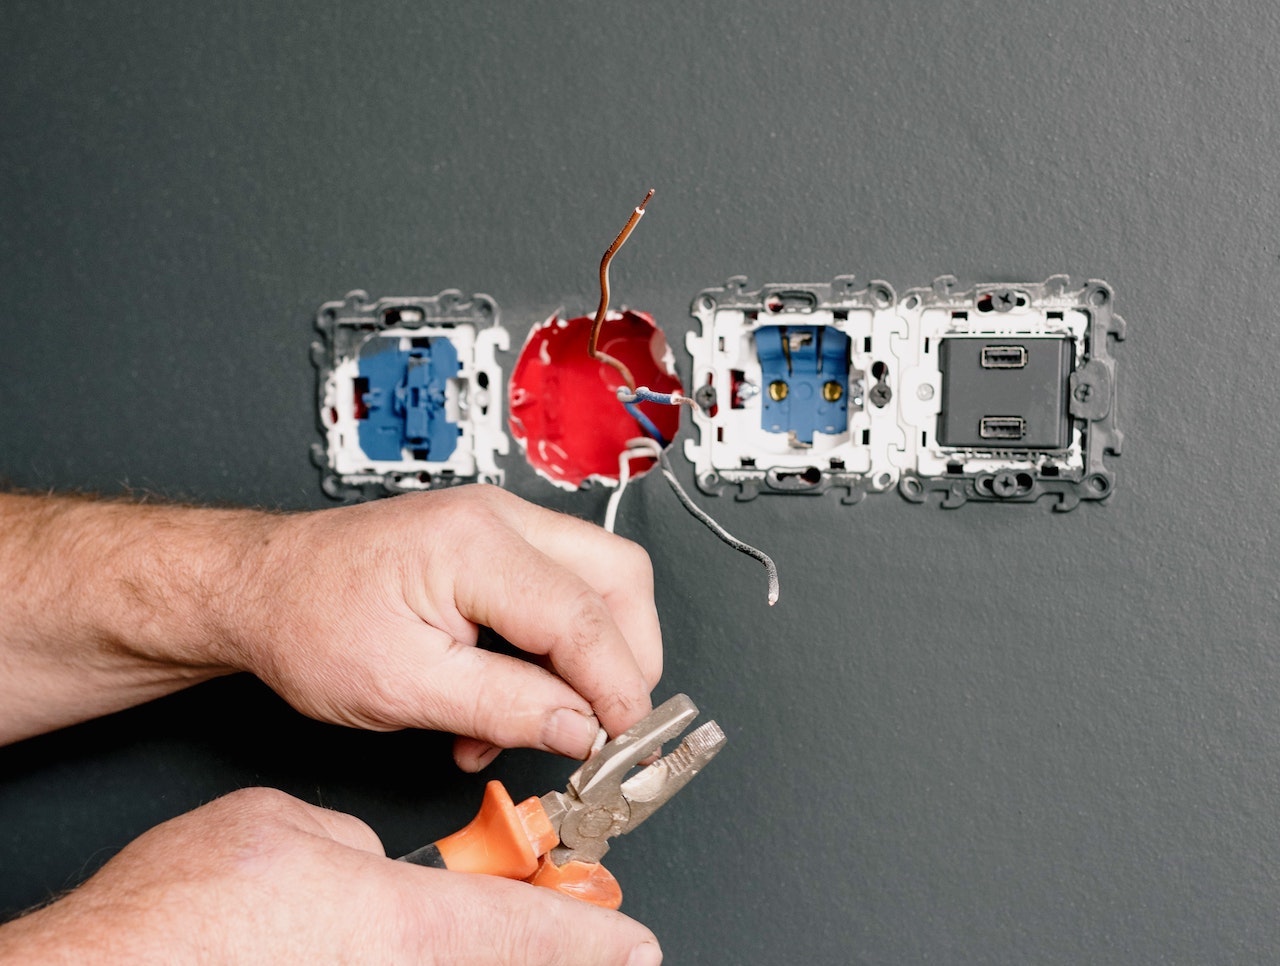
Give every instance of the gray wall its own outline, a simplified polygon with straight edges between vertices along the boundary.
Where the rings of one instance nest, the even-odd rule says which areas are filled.
[[[658,696],[687,690],[730,734],[729,748],[675,804],[610,853],[631,913],[656,929],[672,963],[1246,963],[1280,958],[1280,718],[1275,536],[1280,170],[1275,58],[1280,20],[1273,4],[808,3],[466,4],[300,2],[6,3],[0,7],[0,472],[22,487],[144,490],[186,499],[304,508],[325,505],[306,449],[316,436],[308,347],[315,307],[358,286],[376,295],[486,290],[500,301],[515,343],[553,308],[590,309],[598,255],[646,186],[659,192],[613,274],[619,300],[653,312],[679,345],[693,294],[738,272],[763,281],[823,281],[845,271],[907,287],[948,271],[967,281],[1038,280],[1057,272],[1109,280],[1131,335],[1119,351],[1126,449],[1114,499],[1063,515],[1041,506],[916,507],[886,495],[846,508],[832,497],[713,501],[723,523],[774,553],[783,575],[781,604],[766,608],[758,569],[690,522],[657,478],[627,496],[618,527],[651,550],[669,661]],[[229,680],[0,752],[0,908],[10,913],[79,880],[145,827],[239,785],[264,782],[363,816],[400,852],[456,827],[476,808],[483,779],[455,774],[439,735],[362,735],[303,721],[253,681]],[[512,456],[508,485],[528,498],[599,520],[606,493],[560,494]],[[562,784],[566,763],[517,751],[491,768],[518,795]]]

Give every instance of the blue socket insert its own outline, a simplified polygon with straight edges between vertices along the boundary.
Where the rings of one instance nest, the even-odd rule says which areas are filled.
[[[848,424],[848,398],[851,339],[844,333],[828,326],[762,326],[755,334],[757,356],[761,367],[762,429],[769,432],[793,434],[796,442],[812,445],[814,431],[834,435],[846,432]]]
[[[370,459],[393,461],[408,459],[436,462],[446,461],[456,449],[461,429],[456,422],[448,421],[446,411],[446,389],[448,380],[460,371],[457,348],[446,338],[413,338],[409,350],[400,349],[401,337],[374,337],[361,346],[356,389],[360,447]]]

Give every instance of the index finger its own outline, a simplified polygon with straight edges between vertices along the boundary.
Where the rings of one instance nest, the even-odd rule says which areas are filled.
[[[515,646],[531,654],[547,655],[556,673],[589,702],[603,727],[613,736],[625,730],[651,710],[650,688],[630,647],[602,594],[582,578],[513,532],[477,535],[467,546],[468,555],[475,555],[476,565],[456,568],[453,598],[458,609],[465,619],[491,627]]]
[[[603,597],[614,619],[631,648],[650,688],[655,687],[662,675],[663,657],[662,637],[653,592],[653,573],[648,554],[640,545],[611,533],[592,523],[514,498],[501,507],[512,525],[535,547],[584,580]]]

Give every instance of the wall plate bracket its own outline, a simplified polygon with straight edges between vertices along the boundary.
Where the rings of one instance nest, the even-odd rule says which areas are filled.
[[[771,284],[748,290],[746,276],[734,276],[723,286],[703,290],[693,301],[690,312],[700,323],[700,331],[686,335],[686,347],[694,359],[690,388],[697,405],[692,415],[698,438],[685,440],[685,456],[694,464],[697,486],[710,495],[732,490],[738,499],[750,499],[760,493],[816,494],[839,488],[844,502],[857,502],[868,492],[893,488],[900,470],[890,451],[900,436],[892,405],[894,373],[890,342],[902,321],[894,312],[894,290],[882,280],[858,284],[853,276],[837,276],[831,283]]]
[[[908,449],[898,487],[904,498],[919,503],[935,492],[945,507],[967,502],[1032,502],[1046,495],[1055,498],[1054,510],[1071,510],[1082,500],[1104,500],[1114,490],[1115,476],[1105,457],[1120,454],[1124,436],[1118,426],[1116,365],[1110,348],[1125,337],[1125,322],[1112,310],[1114,295],[1108,283],[1096,279],[1074,286],[1066,275],[1054,275],[1042,283],[984,284],[962,289],[953,276],[940,276],[931,287],[906,290],[897,306],[908,336],[894,343],[901,375],[897,406]]]
[[[501,413],[502,374],[495,355],[509,347],[509,335],[499,324],[499,306],[483,293],[466,297],[452,288],[431,296],[372,299],[360,289],[320,306],[315,322],[320,338],[311,345],[311,358],[318,371],[317,400],[322,442],[311,445],[312,460],[322,471],[322,487],[329,496],[353,500],[471,482],[503,483],[497,457],[509,451]]]

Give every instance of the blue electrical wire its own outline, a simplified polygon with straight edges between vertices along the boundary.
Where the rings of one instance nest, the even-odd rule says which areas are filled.
[[[650,418],[640,410],[636,402],[628,402],[623,404],[628,413],[637,421],[646,434],[655,440],[664,449],[670,445]]]
[[[676,393],[659,393],[651,390],[646,387],[639,387],[632,393],[628,394],[630,398],[624,398],[620,391],[619,396],[624,403],[639,402],[650,402],[665,405],[678,405],[680,401]]]

